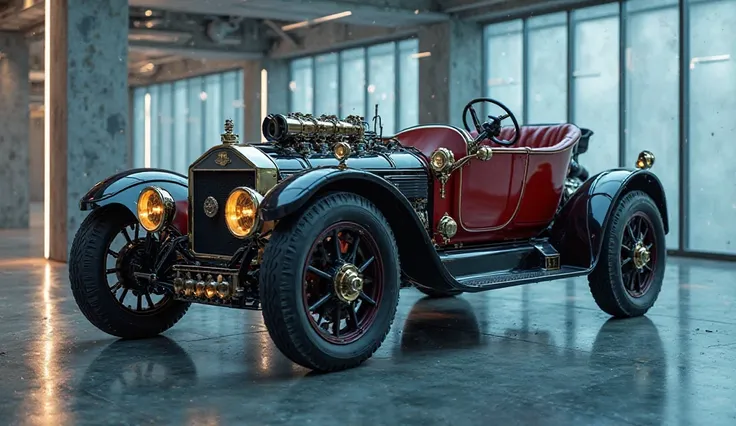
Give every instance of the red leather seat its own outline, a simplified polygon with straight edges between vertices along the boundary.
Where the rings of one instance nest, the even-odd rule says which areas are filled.
[[[507,148],[518,148],[525,147],[530,148],[532,152],[539,151],[549,152],[550,151],[560,151],[579,141],[581,134],[580,128],[572,124],[567,123],[555,125],[540,125],[520,126],[520,138],[516,144]],[[498,138],[504,140],[512,140],[515,136],[513,127],[505,127],[501,129],[501,133]],[[485,143],[489,144],[495,148],[503,149],[507,147],[498,145],[486,138]],[[474,138],[479,134],[475,130],[471,132],[471,136]]]

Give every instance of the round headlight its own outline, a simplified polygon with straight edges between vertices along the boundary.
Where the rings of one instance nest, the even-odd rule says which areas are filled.
[[[142,227],[149,232],[158,232],[166,226],[170,224],[174,217],[175,213],[175,205],[173,197],[165,190],[155,186],[145,188],[140,194],[137,203],[137,209],[138,219]]]
[[[337,160],[341,161],[350,156],[352,150],[349,144],[345,142],[339,142],[334,145],[333,154]]]
[[[246,238],[250,236],[260,228],[261,222],[258,212],[259,207],[263,197],[253,189],[245,187],[238,187],[231,192],[226,202],[225,211],[226,224],[230,232],[237,238]]]
[[[430,164],[432,168],[435,172],[441,172],[449,169],[453,165],[454,161],[454,157],[453,152],[446,148],[439,148],[433,152],[430,158]]]

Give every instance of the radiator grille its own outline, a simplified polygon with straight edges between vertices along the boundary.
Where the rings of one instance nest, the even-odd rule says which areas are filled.
[[[240,186],[255,188],[255,171],[201,171],[193,170],[192,175],[191,209],[190,214],[192,226],[192,248],[197,254],[226,256],[230,256],[243,244],[242,240],[235,238],[227,228],[224,217],[224,210],[227,197],[233,189]],[[203,208],[204,202],[208,196],[212,196],[217,202],[219,207],[215,216],[211,218],[206,215]]]
[[[384,177],[392,184],[408,199],[423,198],[428,198],[428,181],[426,175],[390,175]]]

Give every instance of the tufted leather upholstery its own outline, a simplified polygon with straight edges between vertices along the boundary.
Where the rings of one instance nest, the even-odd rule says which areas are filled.
[[[533,149],[531,151],[557,151],[565,149],[578,142],[581,135],[580,129],[574,124],[567,124],[549,125],[540,125],[520,126],[521,133],[518,143],[507,148],[517,148],[526,147]],[[499,139],[510,140],[515,136],[513,127],[503,127],[500,134]],[[488,139],[484,142],[489,144],[495,148],[506,148],[498,145]],[[470,133],[473,138],[477,137],[478,132],[474,130]]]

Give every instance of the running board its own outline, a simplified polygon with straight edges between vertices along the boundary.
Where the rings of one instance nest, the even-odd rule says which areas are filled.
[[[538,282],[549,281],[580,276],[589,274],[589,270],[585,268],[568,266],[562,266],[561,268],[552,270],[542,268],[530,270],[526,269],[503,272],[493,272],[485,274],[477,274],[455,278],[457,282],[456,289],[468,292],[476,292]]]

